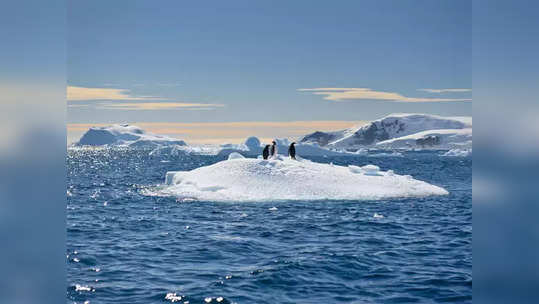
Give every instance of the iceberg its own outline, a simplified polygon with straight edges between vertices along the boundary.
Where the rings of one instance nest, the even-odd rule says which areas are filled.
[[[324,147],[350,150],[359,149],[366,147],[387,148],[391,149],[398,148],[428,148],[440,145],[437,149],[442,149],[455,147],[459,145],[464,146],[471,145],[472,117],[444,117],[435,115],[423,114],[392,114],[364,125],[343,130],[328,132],[324,132],[318,131],[304,136],[299,143],[316,143]],[[438,138],[434,134],[447,134],[452,133],[455,135],[465,134],[467,136],[455,136],[449,140],[449,142],[442,140],[448,136],[443,136],[444,138]],[[432,137],[423,137],[429,134],[433,134]]]
[[[184,146],[188,145],[184,141],[161,135],[154,134],[146,131],[136,126],[125,124],[114,125],[103,127],[92,127],[85,133],[75,145],[76,146],[123,146],[143,148],[151,147],[156,148],[156,147],[173,145],[180,146]]]
[[[348,167],[319,163],[303,159],[295,160],[280,156],[274,160],[267,160],[239,157],[235,155],[226,160],[189,171],[175,171],[167,172],[164,186],[158,191],[159,195],[172,196],[176,197],[180,200],[190,200],[228,202],[251,202],[301,200],[305,201],[320,200],[376,200],[393,198],[416,197],[422,197],[434,195],[448,195],[445,189],[413,178],[396,174],[391,171],[382,171],[377,166],[369,165],[361,167],[353,166]]]

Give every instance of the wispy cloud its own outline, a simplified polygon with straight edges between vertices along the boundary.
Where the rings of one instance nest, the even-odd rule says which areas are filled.
[[[418,89],[418,91],[422,91],[430,93],[456,93],[471,92],[472,90],[473,89],[459,88],[455,88],[437,89],[431,89],[421,88],[423,89]]]
[[[217,108],[224,107],[224,104],[215,104],[193,103],[167,102],[140,102],[138,103],[105,103],[99,104],[96,108],[100,109],[125,110],[211,110]]]
[[[128,89],[102,88],[92,88],[72,86],[67,86],[67,99],[72,102],[68,103],[68,107],[73,108],[88,108],[112,110],[211,110],[226,106],[222,104],[183,102],[173,102],[168,99],[154,96],[141,96],[133,95]],[[91,103],[79,103],[82,101],[88,101]],[[126,101],[138,101],[136,102],[124,102]]]
[[[67,86],[67,100],[70,101],[97,100],[167,100],[159,97],[151,96],[136,96],[131,94],[130,90],[125,89],[107,88],[93,88],[73,86]]]
[[[369,88],[304,88],[297,91],[310,92],[316,95],[323,95],[325,100],[337,101],[350,100],[378,100],[398,102],[435,102],[470,101],[472,100],[468,98],[440,98],[418,97],[407,97],[395,92],[376,91]]]

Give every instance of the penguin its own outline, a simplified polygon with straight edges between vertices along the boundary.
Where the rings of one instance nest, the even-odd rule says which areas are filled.
[[[295,157],[296,155],[295,142],[292,142],[289,147],[288,151],[290,158],[295,160],[296,159]]]
[[[267,160],[269,155],[269,151],[270,145],[266,145],[264,149],[263,148],[263,153],[262,153],[264,161],[265,160]]]
[[[272,144],[270,150],[270,154],[271,158],[276,158],[278,150],[277,152],[277,146],[275,141],[272,141]]]

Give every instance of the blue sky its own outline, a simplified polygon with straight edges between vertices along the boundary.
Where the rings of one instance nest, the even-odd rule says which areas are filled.
[[[67,65],[68,98],[68,123],[159,122],[184,123],[266,121],[362,121],[375,119],[393,112],[416,112],[446,115],[471,116],[471,60],[472,52],[471,1],[220,1],[70,1],[68,8]],[[462,89],[455,91],[439,89]]]

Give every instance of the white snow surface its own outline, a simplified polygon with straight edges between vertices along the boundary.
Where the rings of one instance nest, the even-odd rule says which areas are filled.
[[[359,149],[365,147],[375,146],[384,141],[400,138],[426,131],[441,130],[449,130],[472,129],[472,117],[444,117],[435,115],[423,114],[392,114],[385,117],[373,121],[363,126],[358,126],[343,130],[330,132],[317,132],[306,135],[300,142],[305,143],[312,143],[317,142],[326,147],[340,149]]]
[[[464,129],[445,129],[429,130],[416,133],[409,135],[391,139],[377,143],[375,146],[381,149],[406,149],[410,148],[435,149],[472,149],[472,128],[466,128]],[[418,140],[433,136],[439,138],[439,144],[432,146],[427,145],[423,146],[418,144]]]
[[[125,124],[114,125],[103,127],[93,127],[88,130],[75,145],[78,146],[118,146],[141,147],[156,147],[173,145],[182,146],[187,145],[184,141],[161,135],[154,134],[146,131],[136,126]]]
[[[235,158],[189,171],[181,171],[167,172],[164,188],[159,191],[159,195],[167,195],[174,196],[181,200],[193,200],[227,202],[258,202],[269,201],[298,200],[376,200],[392,198],[413,197],[423,197],[433,195],[445,195],[449,193],[443,188],[414,179],[410,176],[403,176],[388,172],[380,171],[378,167],[371,165],[360,167],[347,167],[313,162],[304,159],[294,160],[280,156],[275,160],[266,160],[247,158]]]

